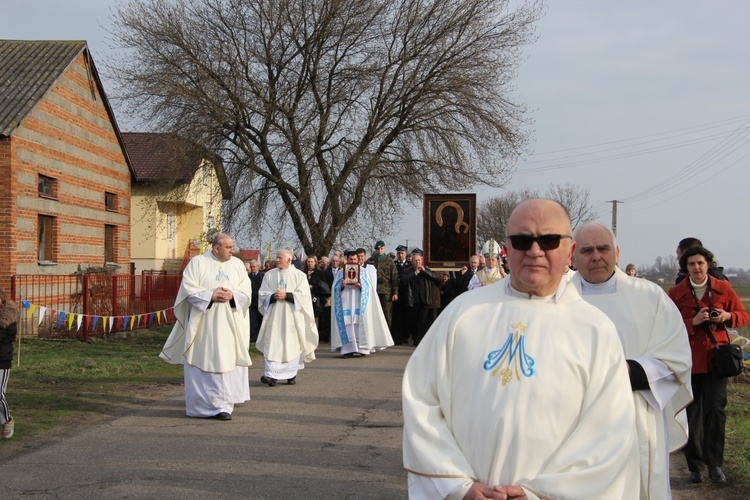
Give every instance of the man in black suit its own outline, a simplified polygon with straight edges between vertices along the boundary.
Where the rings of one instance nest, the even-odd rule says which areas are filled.
[[[456,275],[454,279],[453,290],[456,296],[467,291],[469,283],[478,270],[479,266],[479,260],[478,256],[474,255],[470,257],[468,267],[464,266]]]
[[[250,309],[250,340],[252,343],[256,342],[263,317],[258,308],[258,293],[263,280],[263,273],[260,272],[259,262],[256,260],[252,260],[247,264],[248,272],[248,276],[251,282],[252,290],[252,299]]]

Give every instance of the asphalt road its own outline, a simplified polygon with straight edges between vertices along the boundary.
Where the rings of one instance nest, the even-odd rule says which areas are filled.
[[[255,499],[406,499],[406,475],[402,467],[402,435],[401,384],[403,370],[414,347],[396,346],[364,358],[339,359],[323,344],[318,350],[318,358],[299,374],[297,386],[280,385],[271,388],[259,383],[263,361],[251,367],[251,401],[236,407],[231,421],[186,418],[182,388],[176,388],[161,400],[141,410],[61,440],[49,446],[19,455],[0,464],[0,499],[66,499],[125,498],[200,499],[248,498]]]

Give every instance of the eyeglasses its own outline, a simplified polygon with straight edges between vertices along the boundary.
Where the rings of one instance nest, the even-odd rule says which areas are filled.
[[[509,238],[514,249],[522,251],[528,251],[532,246],[534,242],[537,242],[541,250],[546,251],[553,250],[559,247],[561,239],[566,238],[572,238],[572,235],[548,234],[535,236],[519,234],[517,235],[510,235]]]

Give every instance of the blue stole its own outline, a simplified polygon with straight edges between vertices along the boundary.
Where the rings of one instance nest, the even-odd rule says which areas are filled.
[[[360,308],[355,310],[353,313],[351,309],[343,309],[342,298],[341,282],[343,278],[343,272],[338,271],[335,275],[334,279],[333,290],[334,294],[333,307],[335,319],[342,345],[347,345],[349,341],[344,320],[345,316],[359,315],[364,318],[370,298],[370,287],[366,272],[360,272],[360,279],[362,283],[360,301]]]

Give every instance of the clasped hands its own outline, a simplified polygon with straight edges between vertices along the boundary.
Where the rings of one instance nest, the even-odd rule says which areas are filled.
[[[233,290],[222,287],[219,287],[214,290],[211,301],[221,303],[229,302],[233,297]]]
[[[526,495],[524,491],[520,486],[514,485],[496,486],[492,487],[483,483],[475,482],[464,497],[464,500],[482,500],[489,499],[498,500],[527,499]]]

